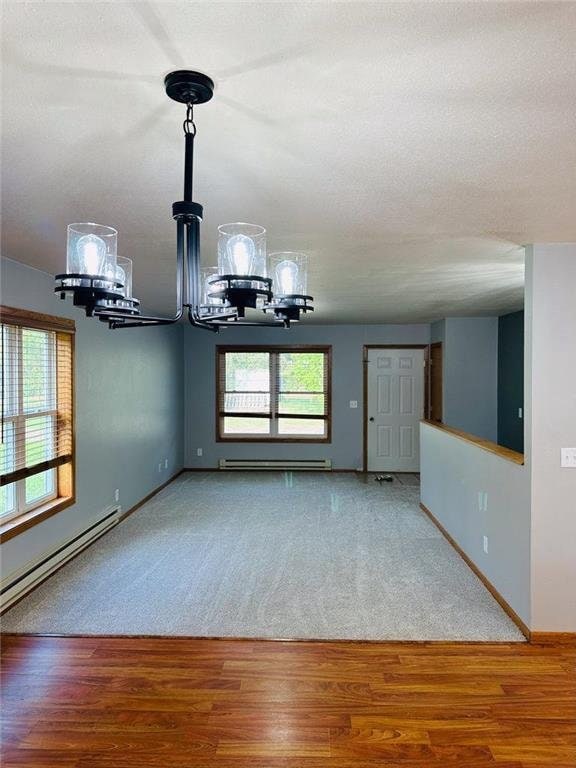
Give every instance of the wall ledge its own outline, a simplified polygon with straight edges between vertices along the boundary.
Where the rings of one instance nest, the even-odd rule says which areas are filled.
[[[499,445],[493,442],[445,425],[445,424],[424,419],[421,423],[449,434],[463,441],[518,465],[524,465],[524,454],[512,450]]]

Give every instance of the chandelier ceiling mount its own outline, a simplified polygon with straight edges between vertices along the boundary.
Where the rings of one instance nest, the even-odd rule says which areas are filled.
[[[178,102],[186,104],[202,104],[212,99],[214,91],[214,83],[207,75],[197,72],[186,70],[179,70],[170,73],[166,76],[164,82],[167,95],[172,99]]]

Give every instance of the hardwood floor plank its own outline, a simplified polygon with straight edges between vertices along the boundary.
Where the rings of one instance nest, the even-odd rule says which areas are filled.
[[[444,730],[459,731],[473,731],[482,732],[489,731],[497,726],[497,721],[492,718],[489,710],[476,710],[468,708],[452,709],[448,707],[444,709],[435,709],[427,707],[422,707],[417,710],[403,707],[384,711],[380,714],[351,714],[351,721],[352,727],[365,728],[394,728],[403,727],[436,731]]]
[[[330,732],[331,738],[332,754],[338,754],[348,745],[352,745],[354,749],[365,746],[369,748],[373,747],[377,749],[381,746],[387,747],[402,743],[421,745],[430,745],[430,738],[427,730],[415,730],[404,727],[382,729],[362,728],[333,728]]]
[[[345,711],[326,711],[313,707],[298,708],[289,710],[274,708],[259,709],[215,709],[207,715],[207,722],[211,725],[218,727],[229,727],[234,728],[247,727],[256,725],[264,730],[274,726],[289,728],[317,728],[350,727],[350,714]]]
[[[274,726],[269,729],[257,729],[257,734],[251,729],[231,729],[229,733],[219,738],[216,754],[229,757],[275,757],[273,756],[300,758],[307,757],[330,757],[330,732],[329,728],[291,727]]]
[[[544,728],[528,728],[523,724],[515,727],[498,724],[493,727],[480,730],[472,729],[447,729],[441,730],[429,729],[430,743],[434,745],[491,745],[492,747],[509,746],[515,745],[524,747],[541,745],[546,746],[576,746],[576,733],[569,728],[558,728],[549,724]]]
[[[433,693],[438,696],[451,696],[455,694],[460,694],[472,696],[505,696],[504,692],[500,683],[487,680],[482,681],[466,679],[466,676],[460,676],[459,680],[448,679],[434,680],[427,676],[425,680],[414,680],[396,675],[391,676],[385,675],[386,679],[384,683],[377,682],[370,685],[377,698],[389,696],[396,693],[407,693],[414,694]]]
[[[536,763],[556,767],[561,763],[565,763],[573,767],[576,763],[576,747],[557,745],[536,745],[519,746],[515,745],[497,745],[491,746],[492,753],[497,761],[514,759],[519,761],[526,766],[530,766]]]
[[[6,749],[2,753],[2,764],[3,768],[77,768],[82,755],[78,754],[66,753],[59,751],[45,751],[39,752],[34,750]]]
[[[63,752],[91,752],[137,753],[146,756],[152,753],[171,753],[178,750],[181,754],[200,754],[204,756],[215,753],[218,741],[217,735],[213,732],[196,728],[170,733],[148,733],[124,731],[98,731],[90,730],[82,732],[70,729],[58,730],[48,727],[35,728],[20,742],[19,747],[25,749],[58,751]]]

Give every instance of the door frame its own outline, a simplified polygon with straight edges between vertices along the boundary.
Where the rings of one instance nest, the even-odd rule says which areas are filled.
[[[367,474],[368,454],[368,431],[367,427],[368,415],[368,352],[372,349],[420,349],[424,350],[424,419],[429,418],[430,412],[430,367],[429,363],[430,349],[430,344],[365,344],[363,347],[363,359],[362,363],[363,367],[363,460],[362,471]]]
[[[429,388],[428,390],[429,394],[427,418],[432,421],[432,371],[433,367],[432,362],[432,350],[439,347],[441,351],[442,365],[440,372],[440,376],[442,395],[440,407],[441,411],[441,420],[433,422],[442,424],[444,419],[444,407],[443,396],[444,378],[443,374],[444,354],[444,346],[442,341],[439,341],[430,343],[429,352],[429,363],[428,367],[429,381]]]

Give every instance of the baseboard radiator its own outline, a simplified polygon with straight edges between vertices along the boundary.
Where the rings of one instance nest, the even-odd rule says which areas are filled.
[[[105,508],[100,519],[78,534],[71,539],[50,551],[45,552],[34,560],[29,562],[21,569],[8,575],[2,582],[0,586],[0,611],[4,611],[28,592],[35,586],[119,522],[121,517],[121,508],[117,506]]]
[[[219,470],[269,470],[292,471],[312,470],[313,471],[332,471],[332,461],[327,459],[309,460],[251,460],[229,459],[219,459]]]

